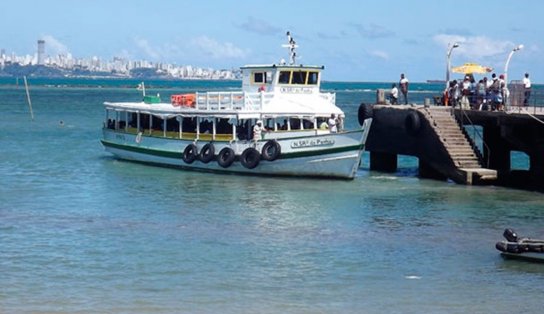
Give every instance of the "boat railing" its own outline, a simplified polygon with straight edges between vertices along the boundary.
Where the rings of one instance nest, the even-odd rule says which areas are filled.
[[[262,109],[263,105],[269,102],[273,97],[273,93],[260,92],[256,93],[238,92],[207,92],[205,93],[196,93],[196,101],[195,108],[199,110],[214,110],[212,111],[222,110],[258,111]]]
[[[333,104],[337,103],[336,102],[335,98],[336,94],[334,93],[319,93],[319,96],[323,99]]]

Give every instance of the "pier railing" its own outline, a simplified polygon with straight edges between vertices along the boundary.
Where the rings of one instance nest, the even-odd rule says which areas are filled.
[[[469,125],[472,129],[472,137],[468,132],[468,131],[463,123],[461,123],[463,132],[467,137],[469,141],[479,160],[483,163],[486,168],[488,168],[490,163],[491,150],[489,146],[485,142],[482,135],[470,118],[466,113],[464,108],[463,110],[462,106],[460,111],[462,115],[462,118],[466,119],[469,123]],[[476,139],[478,139],[482,142],[482,146],[484,147],[487,152],[487,155],[485,159],[482,153],[479,149],[476,143]],[[455,118],[453,106],[451,111]]]
[[[226,110],[257,111],[261,110],[263,106],[269,103],[273,97],[273,93],[261,92],[256,93],[236,92],[206,92],[204,93],[196,93],[196,101],[195,108],[199,110]]]
[[[513,112],[537,114],[544,114],[544,94],[541,89],[537,88],[532,88],[529,99],[525,103],[525,89],[521,81],[513,81],[508,85],[509,95],[506,104],[507,109],[509,112]]]

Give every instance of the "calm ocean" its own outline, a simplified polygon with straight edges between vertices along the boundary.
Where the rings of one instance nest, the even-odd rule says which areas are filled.
[[[544,196],[537,193],[494,187],[474,187],[417,178],[417,160],[402,156],[396,175],[369,171],[367,154],[354,181],[239,176],[189,172],[120,161],[105,153],[100,143],[104,101],[139,100],[136,81],[110,80],[30,80],[35,121],[31,121],[24,88],[2,79],[0,103],[0,313],[512,313],[541,313],[544,290],[544,265],[502,259],[493,246],[507,226],[523,235],[544,238]],[[337,101],[347,114],[347,128],[357,126],[356,112],[360,101],[374,102],[376,89],[390,86],[386,83],[327,83],[323,89],[337,92]],[[148,92],[168,97],[172,93],[236,88],[240,82],[174,81],[148,81]],[[418,102],[442,89],[442,85],[412,84],[412,95]]]

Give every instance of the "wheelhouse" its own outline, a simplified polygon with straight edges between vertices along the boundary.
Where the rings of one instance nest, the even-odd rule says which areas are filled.
[[[324,67],[312,66],[272,65],[260,65],[246,66],[241,68],[242,72],[242,89],[246,92],[270,92],[291,93],[310,94],[319,93],[320,86],[321,72]]]

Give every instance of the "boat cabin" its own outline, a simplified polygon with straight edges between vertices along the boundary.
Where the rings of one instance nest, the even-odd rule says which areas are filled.
[[[260,120],[268,132],[263,138],[271,139],[324,133],[328,133],[327,120],[334,114],[338,120],[338,130],[343,129],[342,121],[345,117],[343,111],[335,105],[335,93],[320,92],[321,72],[324,66],[300,65],[295,62],[297,46],[288,31],[288,45],[282,45],[290,50],[290,64],[282,60],[278,64],[242,66],[242,91],[206,92],[202,93],[171,95],[171,103],[161,103],[158,97],[146,100],[141,103],[105,103],[106,109],[104,128],[128,133],[152,136],[196,140],[210,140],[221,141],[248,140],[252,138],[252,127]]]
[[[321,66],[296,66],[283,64],[279,65],[274,64],[272,65],[250,65],[241,68],[242,72],[242,90],[249,93],[260,92],[274,92],[294,94],[315,94],[319,93],[320,87],[320,72],[325,67]]]

